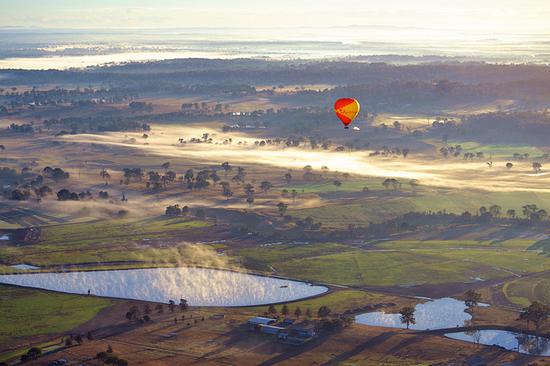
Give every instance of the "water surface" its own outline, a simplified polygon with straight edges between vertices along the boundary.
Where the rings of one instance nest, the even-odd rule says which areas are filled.
[[[329,290],[323,286],[314,286],[306,283],[221,270],[197,268],[178,267],[180,268],[164,268],[54,273],[45,273],[10,275],[0,275],[0,283],[10,284],[85,295],[89,289],[92,295],[162,302],[173,300],[177,302],[182,298],[186,299],[191,306],[247,306],[289,301],[321,294]]]
[[[550,356],[550,338],[542,337],[538,337],[522,333],[500,330],[475,330],[477,331],[450,333],[445,334],[446,337],[459,340],[486,345],[495,345],[514,351],[526,354],[541,356]]]
[[[416,324],[411,324],[409,329],[421,330],[460,327],[464,326],[466,321],[471,320],[471,314],[464,312],[467,308],[464,302],[451,298],[443,298],[432,300],[416,305],[414,317],[415,315]],[[407,328],[401,323],[400,314],[385,313],[381,311],[379,312],[371,312],[358,315],[355,317],[355,321],[360,324],[385,327],[398,328]],[[480,306],[487,306],[485,303]]]

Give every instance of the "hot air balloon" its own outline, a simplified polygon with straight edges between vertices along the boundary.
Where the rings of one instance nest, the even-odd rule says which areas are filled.
[[[336,101],[334,106],[334,110],[337,116],[343,123],[346,129],[350,127],[347,126],[352,123],[352,122],[358,114],[360,110],[360,106],[359,102],[355,99],[351,98],[341,98]]]

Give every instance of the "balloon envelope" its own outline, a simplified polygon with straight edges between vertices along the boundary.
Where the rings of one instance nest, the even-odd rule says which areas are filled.
[[[351,98],[341,98],[336,101],[334,106],[334,110],[337,116],[342,122],[346,128],[355,118],[358,114],[360,110],[360,106],[359,102],[355,99]]]

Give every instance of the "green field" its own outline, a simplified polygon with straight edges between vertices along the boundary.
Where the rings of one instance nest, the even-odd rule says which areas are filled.
[[[113,304],[110,300],[99,298],[65,294],[20,288],[4,285],[0,285],[0,330],[0,343],[11,341],[21,337],[28,337],[40,335],[59,334],[66,332],[77,326],[91,319],[101,310]]]
[[[485,279],[502,278],[524,273],[545,271],[550,267],[550,259],[531,251],[504,249],[500,247],[494,248],[483,242],[475,245],[472,241],[462,245],[463,249],[458,248],[458,242],[433,242],[426,246],[421,245],[415,246],[419,242],[407,241],[402,244],[398,242],[384,242],[379,245],[381,250],[360,250],[352,247],[333,244],[315,244],[280,247],[276,246],[241,250],[238,254],[245,259],[245,264],[248,257],[266,266],[271,266],[280,274],[310,280],[343,285],[362,286],[383,286],[437,284],[452,282],[473,282],[478,278]]]
[[[145,219],[104,220],[93,222],[51,226],[43,227],[42,232],[41,245],[75,245],[106,242],[115,239],[127,239],[140,238],[146,235],[149,237],[159,237],[168,236],[171,232],[175,231],[208,226],[208,222],[204,221],[181,218],[174,218],[157,217],[153,218]]]
[[[524,250],[530,248],[533,243],[533,240],[517,240],[495,241],[460,240],[428,240],[424,241],[414,240],[401,240],[397,241],[384,241],[376,244],[376,247],[382,249],[397,249],[401,250],[412,249],[447,249],[472,248],[491,249],[507,249]]]
[[[534,192],[516,192],[512,194],[504,192],[489,192],[469,190],[468,191],[458,190],[449,191],[445,190],[423,190],[420,194],[404,196],[398,192],[387,196],[370,198],[366,196],[357,203],[341,203],[329,204],[318,207],[303,209],[289,209],[288,214],[302,218],[311,217],[316,221],[322,222],[324,227],[333,228],[347,227],[350,223],[367,226],[370,222],[377,223],[411,212],[435,212],[442,211],[459,214],[468,211],[475,215],[481,206],[488,207],[495,204],[501,206],[503,214],[509,209],[515,209],[517,214],[521,217],[522,207],[526,204],[535,203],[538,207],[550,210],[550,193]]]
[[[307,245],[299,244],[291,245],[285,244],[247,248],[239,250],[237,254],[244,259],[245,265],[250,268],[268,270],[268,266],[271,264],[300,258],[304,258],[333,253],[341,252],[351,250],[348,246],[332,243],[321,243],[323,244]]]
[[[523,154],[529,154],[530,159],[539,158],[545,153],[542,150],[536,147],[528,145],[485,145],[475,142],[448,141],[447,145],[451,146],[460,145],[462,146],[463,152],[482,152],[486,155],[491,154],[493,158],[497,158],[512,159],[514,153]]]
[[[146,240],[164,238],[169,239],[182,238],[186,231],[205,227],[211,224],[205,221],[180,218],[171,218],[157,217],[149,219],[105,220],[93,222],[51,226],[43,227],[40,242],[31,245],[3,247],[0,253],[0,260],[4,263],[31,263],[38,266],[53,265],[121,261],[172,262],[180,260],[183,254],[185,247],[155,248],[148,248]],[[14,271],[8,267],[2,266],[0,272]]]
[[[538,301],[546,304],[550,304],[550,273],[547,272],[542,274],[520,279],[506,283],[504,287],[504,293],[508,299],[512,302],[522,306],[527,306],[534,301]]]

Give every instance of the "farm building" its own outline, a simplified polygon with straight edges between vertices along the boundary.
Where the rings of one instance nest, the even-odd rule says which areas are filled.
[[[250,318],[247,322],[250,330],[259,330],[260,326],[274,324],[277,320],[272,318],[262,317],[252,317],[254,318]]]
[[[296,345],[300,345],[309,341],[316,335],[315,331],[313,326],[309,325],[305,325],[301,326],[293,326],[286,329],[278,333],[278,338],[280,342],[285,343]]]
[[[269,325],[260,325],[259,328],[260,328],[260,332],[266,334],[277,335],[281,332],[285,330],[285,328],[277,326]]]

